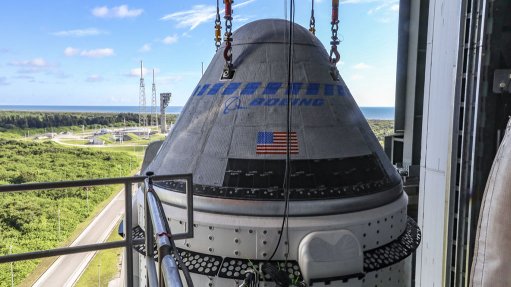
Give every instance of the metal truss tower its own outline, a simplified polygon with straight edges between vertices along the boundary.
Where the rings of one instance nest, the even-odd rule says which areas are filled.
[[[157,107],[156,100],[157,102],[156,88],[154,78],[154,68],[153,70],[153,74],[152,93],[151,112],[151,126],[158,126],[158,116]]]
[[[141,60],[141,67],[140,65],[141,70],[139,94],[139,126],[147,126],[148,122],[147,121],[146,102],[145,91],[145,87],[143,75],[143,64]]]

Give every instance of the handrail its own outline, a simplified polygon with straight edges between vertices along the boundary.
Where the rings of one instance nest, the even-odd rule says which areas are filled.
[[[185,233],[176,234],[172,234],[164,212],[163,207],[153,186],[153,172],[146,172],[147,178],[145,182],[144,194],[146,223],[146,255],[146,261],[147,275],[149,286],[166,286],[170,286],[183,287],[179,271],[178,265],[172,255],[176,258],[180,265],[188,286],[193,287],[193,283],[190,274],[181,257],[175,245],[174,240],[189,238],[193,238],[193,179],[191,174],[182,178],[186,183],[188,227]],[[156,266],[154,261],[153,234],[156,238],[155,239],[158,250],[159,273],[160,277],[157,278]]]
[[[127,270],[133,270],[133,246],[144,244],[145,239],[133,239],[132,206],[132,184],[145,182],[148,176],[135,176],[133,177],[105,178],[100,179],[69,181],[20,184],[8,185],[0,185],[0,193],[19,192],[38,190],[60,189],[64,188],[124,184],[125,200],[125,239],[112,242],[93,244],[59,248],[14,254],[0,256],[0,264],[4,263],[64,255],[121,247],[125,247],[126,266]],[[183,180],[187,181],[191,197],[188,202],[191,209],[187,211],[189,216],[192,220],[191,224],[192,228],[189,228],[187,233],[181,234],[182,238],[190,238],[186,236],[193,236],[193,195],[192,174],[178,175],[157,175],[151,176],[151,181]],[[126,286],[133,287],[133,272],[125,272],[126,276]]]

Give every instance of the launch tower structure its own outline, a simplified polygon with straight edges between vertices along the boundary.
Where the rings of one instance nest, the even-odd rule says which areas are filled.
[[[152,92],[151,111],[151,116],[150,114],[151,122],[151,126],[158,126],[158,115],[156,103],[157,99],[156,89],[154,77],[154,69],[152,70],[153,74]]]
[[[147,126],[147,119],[146,106],[145,87],[143,73],[143,63],[141,60],[140,70],[141,74],[140,75],[139,98],[139,126]]]
[[[161,133],[165,133],[167,132],[166,125],[166,118],[165,109],[168,107],[172,93],[160,93],[160,121]]]

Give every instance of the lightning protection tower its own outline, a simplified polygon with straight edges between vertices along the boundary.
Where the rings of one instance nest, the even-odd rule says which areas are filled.
[[[139,96],[139,126],[147,126],[147,119],[146,106],[145,87],[143,75],[143,64],[141,60],[140,72],[141,71],[140,81]]]
[[[154,68],[153,70],[153,74],[152,93],[151,112],[151,126],[158,126],[158,116],[157,107],[156,100],[157,102],[156,88],[154,78]]]

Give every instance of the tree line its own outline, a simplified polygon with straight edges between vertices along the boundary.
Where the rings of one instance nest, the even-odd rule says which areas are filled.
[[[4,129],[10,129],[47,128],[77,126],[91,126],[95,125],[108,126],[122,125],[131,126],[135,126],[138,122],[138,114],[132,113],[120,113],[116,114],[98,113],[73,113],[29,112],[0,112],[0,127]]]

